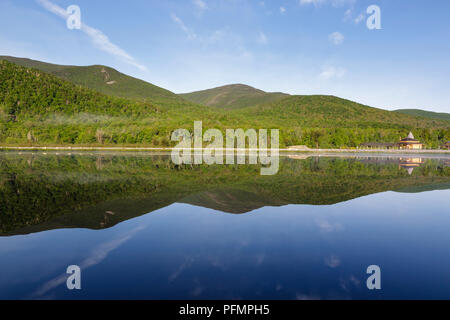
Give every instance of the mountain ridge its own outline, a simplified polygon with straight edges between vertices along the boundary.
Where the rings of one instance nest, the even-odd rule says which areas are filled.
[[[102,65],[79,66],[71,65],[59,65],[26,58],[20,58],[8,56],[0,56],[0,60],[5,60],[24,67],[37,69],[78,85],[83,86],[107,95],[130,99],[140,100],[146,102],[152,102],[164,105],[164,102],[185,103],[184,99],[170,91],[145,81],[122,73],[113,68]]]
[[[450,135],[450,121],[432,119],[408,115],[376,108],[338,97],[321,95],[307,96],[284,96],[275,100],[243,108],[226,109],[205,106],[182,100],[178,102],[167,97],[160,105],[150,93],[150,103],[135,99],[114,97],[36,69],[25,67],[0,59],[0,142],[7,145],[30,145],[41,146],[75,144],[80,145],[133,145],[170,147],[177,143],[171,140],[172,131],[181,128],[191,128],[194,121],[203,120],[203,128],[215,128],[224,132],[228,128],[258,129],[263,128],[280,130],[280,146],[303,145],[315,148],[326,148],[357,147],[364,142],[393,142],[413,131],[415,136],[430,148],[440,148]],[[107,69],[97,69],[102,83],[114,81]],[[239,88],[260,93],[257,89],[240,85]]]
[[[285,98],[303,95],[292,95],[281,92],[267,92],[242,83],[230,84],[202,90],[177,94],[171,91],[148,82],[125,74],[110,67],[97,64],[88,66],[62,65],[25,58],[9,56],[0,56],[0,60],[5,60],[24,67],[34,68],[56,76],[62,79],[107,95],[153,103],[162,106],[174,106],[181,107],[196,104],[227,110],[240,109],[277,102]],[[428,111],[420,109],[399,109],[394,112],[416,117],[439,120],[450,121],[450,114]]]
[[[289,94],[278,92],[267,92],[250,86],[245,84],[238,83],[236,84],[230,84],[208,89],[187,93],[181,93],[180,96],[189,101],[212,107],[227,109],[235,109],[249,107],[255,105],[272,102],[289,96]]]
[[[440,112],[429,111],[420,109],[398,109],[393,111],[395,112],[410,115],[433,119],[444,120],[450,121],[450,113]]]

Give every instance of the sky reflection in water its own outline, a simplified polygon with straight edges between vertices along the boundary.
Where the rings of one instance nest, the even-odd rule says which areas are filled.
[[[73,229],[53,230],[33,234],[0,238],[0,298],[65,299],[89,298],[186,299],[327,299],[450,298],[450,218],[449,211],[450,199],[448,189],[417,193],[383,192],[328,206],[294,205],[261,208],[246,214],[234,215],[191,205],[177,203],[143,216],[123,222],[111,228],[102,230]],[[67,291],[65,270],[71,263],[82,267],[82,290]],[[366,288],[366,268],[372,264],[380,265],[382,275],[382,290],[372,292]]]

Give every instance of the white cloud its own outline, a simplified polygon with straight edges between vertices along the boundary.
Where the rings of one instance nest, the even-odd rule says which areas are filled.
[[[356,3],[357,0],[331,0],[332,5],[336,7],[340,7],[349,5],[352,6]]]
[[[207,43],[210,44],[215,44],[223,42],[226,37],[229,36],[229,32],[228,28],[225,28],[214,31],[207,39]]]
[[[258,43],[265,45],[269,44],[268,43],[268,39],[266,35],[262,32],[260,32],[258,38]]]
[[[178,24],[178,25],[190,40],[194,39],[197,37],[196,34],[189,29],[180,18],[173,13],[171,15],[172,20],[176,23]]]
[[[339,45],[343,43],[345,38],[344,35],[339,32],[332,32],[328,37],[329,41],[333,44],[335,45]]]
[[[340,7],[349,5],[353,5],[357,0],[299,0],[300,5],[307,5],[312,4],[316,6],[318,6],[322,4],[330,4],[335,7]]]
[[[353,9],[352,11],[351,7],[350,9],[347,9],[344,14],[344,21],[347,21],[351,19]]]
[[[363,19],[364,21],[365,15],[361,13],[361,14],[358,15],[354,20],[355,24],[359,24]]]
[[[130,55],[124,50],[118,46],[112,43],[109,39],[104,33],[99,30],[89,26],[87,24],[81,23],[81,28],[80,30],[90,37],[92,42],[101,50],[115,56],[123,61],[140,69],[146,72],[147,68],[140,64]],[[64,19],[68,19],[69,15],[66,10],[53,3],[48,0],[37,0],[37,2],[47,10]]]
[[[68,14],[65,9],[62,8],[55,4],[54,4],[47,0],[38,0],[37,2],[46,9],[51,12],[59,16],[64,19],[67,19],[69,15]]]
[[[201,34],[196,34],[194,29],[188,28],[180,18],[173,14],[172,13],[172,18],[180,27],[187,36],[189,40],[194,42],[206,49],[215,51],[218,56],[228,56],[228,54],[232,54],[233,58],[239,58],[247,61],[253,59],[253,54],[246,48],[244,39],[240,35],[235,33],[228,27],[216,30],[208,34],[205,33]],[[268,43],[267,37],[264,34],[257,36],[256,41],[264,44]],[[222,62],[218,63],[222,65]]]
[[[316,5],[320,3],[322,3],[326,0],[299,0],[301,6],[302,5],[314,4]]]
[[[322,80],[329,80],[334,78],[339,79],[343,77],[346,73],[346,70],[343,68],[341,67],[327,66],[322,68],[322,72],[319,75],[319,79]]]
[[[280,9],[280,13],[283,14],[286,12],[286,8],[281,6]]]
[[[207,6],[205,2],[201,0],[193,0],[193,3],[198,7],[196,8],[202,9],[202,10],[207,8]]]

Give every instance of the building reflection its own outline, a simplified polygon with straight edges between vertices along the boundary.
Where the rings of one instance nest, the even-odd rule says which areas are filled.
[[[418,167],[420,167],[421,164],[423,164],[423,159],[421,158],[400,158],[399,161],[399,168],[402,168],[407,170],[408,174],[412,174],[414,169]]]

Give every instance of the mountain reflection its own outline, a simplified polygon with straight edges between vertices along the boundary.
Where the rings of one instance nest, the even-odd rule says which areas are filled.
[[[421,192],[425,190],[446,189],[450,188],[450,168],[446,165],[447,159],[434,158],[354,157],[350,158],[296,155],[281,157],[279,174],[272,176],[261,176],[257,165],[191,165],[177,166],[172,163],[169,155],[162,153],[138,153],[134,154],[116,153],[7,153],[0,153],[0,235],[29,233],[58,228],[82,228],[101,229],[111,227],[118,223],[176,203],[185,203],[229,213],[242,214],[267,206],[281,206],[293,204],[329,205],[371,194],[390,190],[395,191]]]

